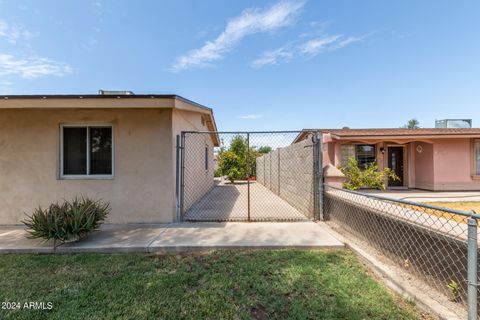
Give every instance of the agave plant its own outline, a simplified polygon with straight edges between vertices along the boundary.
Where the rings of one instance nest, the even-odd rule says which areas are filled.
[[[100,225],[104,222],[110,210],[110,205],[99,200],[93,200],[89,198],[80,197],[76,198],[71,201],[65,201],[61,204],[57,203],[51,204],[48,208],[44,209],[40,207],[35,210],[31,215],[27,215],[27,219],[22,221],[26,226],[29,234],[29,238],[42,238],[46,240],[54,240],[54,247],[57,241],[61,243],[75,241],[86,237],[89,232],[99,229]]]

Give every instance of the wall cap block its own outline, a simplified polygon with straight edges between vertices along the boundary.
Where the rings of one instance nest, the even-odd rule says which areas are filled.
[[[323,174],[325,178],[345,178],[345,175],[337,168],[331,164],[327,164],[323,169]]]

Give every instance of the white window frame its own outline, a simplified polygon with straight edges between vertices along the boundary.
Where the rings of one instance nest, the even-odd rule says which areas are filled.
[[[61,124],[60,127],[60,172],[59,177],[66,180],[71,179],[77,179],[100,180],[106,180],[113,179],[115,174],[115,136],[114,125],[107,123],[76,123],[74,124]],[[86,157],[87,174],[83,175],[64,174],[64,128],[86,128],[87,136],[86,146],[87,150]],[[109,175],[94,175],[90,174],[90,132],[89,127],[111,128],[112,134],[112,148],[111,152],[112,162],[112,173]]]

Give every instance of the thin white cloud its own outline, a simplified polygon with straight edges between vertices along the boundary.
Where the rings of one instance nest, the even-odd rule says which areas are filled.
[[[327,47],[333,43],[337,42],[337,41],[340,37],[340,35],[332,35],[334,36],[323,37],[312,39],[304,43],[300,46],[299,51],[300,53],[305,55],[314,56],[316,55],[327,48]]]
[[[308,27],[306,31],[305,31],[298,36],[301,38],[310,38],[323,35],[325,34],[326,30],[326,29],[334,22],[330,20],[328,21],[312,21],[308,23],[307,24]]]
[[[16,43],[17,41],[21,39],[26,40],[30,39],[32,37],[32,33],[27,30],[23,25],[19,24],[10,24],[5,21],[1,20],[0,21],[0,38],[4,38],[7,42],[12,43]]]
[[[263,118],[263,115],[261,114],[249,114],[245,115],[239,116],[240,119],[250,120],[254,120],[258,119]]]
[[[17,75],[26,79],[34,79],[43,76],[62,76],[72,72],[72,68],[67,64],[53,61],[49,59],[38,57],[32,57],[18,58],[12,55],[4,54],[0,54],[0,75]]]
[[[258,58],[252,61],[251,66],[255,68],[260,68],[269,65],[275,65],[284,62],[288,62],[297,57],[303,57],[310,58],[326,51],[331,51],[343,48],[353,43],[362,41],[372,33],[370,33],[357,37],[352,36],[346,37],[342,35],[329,35],[318,37],[305,41],[298,40],[295,45],[290,44],[277,49],[263,52]]]
[[[329,48],[329,50],[334,50],[343,48],[353,43],[365,41],[363,40],[368,37],[373,33],[368,33],[361,36],[355,37],[356,36],[351,36],[343,39],[340,41],[339,41],[334,45]]]
[[[251,65],[255,68],[259,68],[268,65],[273,65],[277,64],[281,62],[286,62],[293,58],[295,53],[293,48],[289,45],[282,47],[275,50],[270,51],[266,51],[258,58],[253,61]]]
[[[263,11],[256,9],[246,9],[237,17],[229,21],[223,32],[215,39],[211,41],[207,41],[203,46],[177,58],[171,69],[174,71],[179,71],[197,67],[202,67],[207,66],[213,62],[219,60],[245,37],[252,34],[272,31],[291,24],[304,4],[303,2],[295,1],[282,1]]]
[[[88,36],[87,40],[82,44],[81,45],[82,48],[87,50],[93,48],[98,44],[98,40],[94,37],[92,36]]]
[[[99,0],[91,2],[91,6],[95,14],[102,15],[104,10],[103,5]]]

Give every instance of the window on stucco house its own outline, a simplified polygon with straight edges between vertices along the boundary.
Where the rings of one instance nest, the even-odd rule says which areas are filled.
[[[91,178],[95,179],[102,178],[113,178],[113,128],[109,125],[96,126],[90,125],[61,125],[60,178],[81,178],[79,179]]]
[[[362,168],[369,164],[370,164],[376,161],[376,150],[375,145],[369,144],[345,144],[341,146],[341,165],[343,166],[348,163],[349,158],[354,157],[356,160],[359,167]]]

